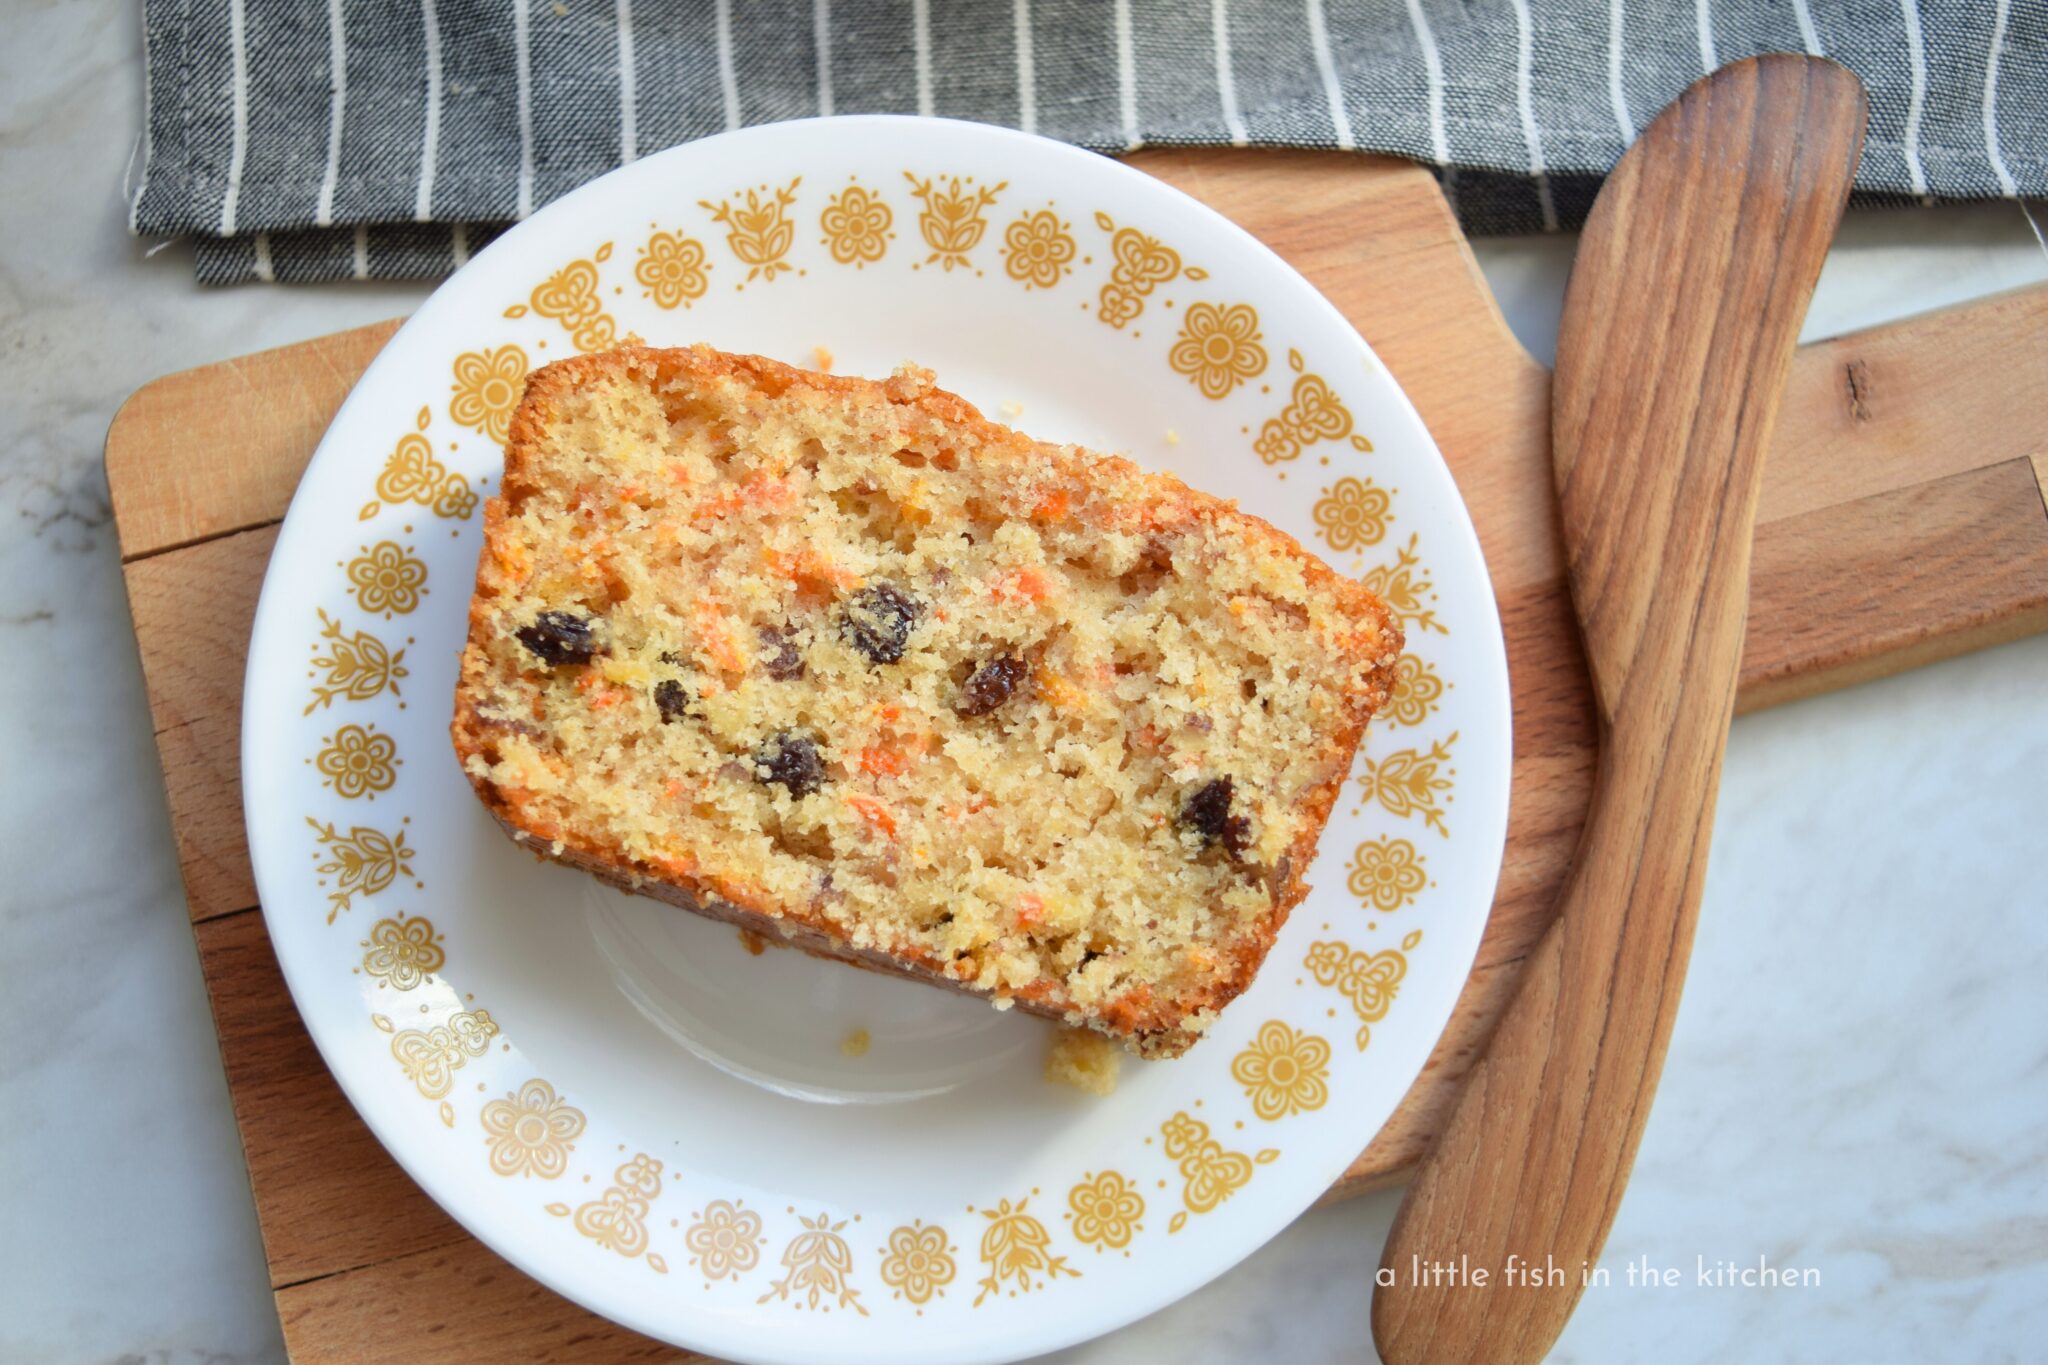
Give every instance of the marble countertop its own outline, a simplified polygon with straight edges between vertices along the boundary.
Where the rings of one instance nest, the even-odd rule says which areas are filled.
[[[2048,1030],[2041,984],[2048,976],[2048,638],[2038,638],[1738,721],[1732,736],[1691,979],[1630,1191],[1606,1252],[1615,1283],[1589,1293],[1557,1349],[1556,1360],[2016,1360],[2037,1356],[2048,1327]],[[0,1359],[56,1362],[281,1360],[281,1340],[182,898],[99,458],[108,420],[127,393],[162,373],[406,312],[425,289],[395,286],[200,291],[180,247],[154,251],[124,235],[123,175],[138,117],[139,21],[124,0],[58,0],[12,11],[0,62],[0,409],[10,439],[0,449],[0,654],[0,939],[9,987],[0,997]],[[1369,1353],[1367,1283],[1400,1195],[1395,1190],[1312,1213],[1211,1287],[1149,1320],[1057,1357],[1066,1362],[1356,1360]],[[1853,216],[1825,272],[1806,332],[1818,337],[2047,277],[2048,260],[2014,205]],[[1478,255],[1518,335],[1548,359],[1571,243],[1549,240],[1479,244]],[[1814,1269],[1819,1283],[1778,1289],[1698,1283],[1697,1262],[1755,1263]],[[1679,1283],[1629,1286],[1628,1266],[1679,1270]]]

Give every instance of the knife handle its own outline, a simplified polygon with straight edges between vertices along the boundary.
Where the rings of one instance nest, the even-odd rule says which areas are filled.
[[[1567,1323],[1617,1211],[1656,1086],[1689,955],[1743,636],[1752,527],[1768,433],[1806,306],[1847,196],[1860,149],[1866,106],[1855,76],[1827,61],[1768,56],[1730,66],[1694,84],[1647,129],[1603,187],[1581,240],[1561,324],[1553,403],[1553,458],[1569,572],[1603,726],[1601,759],[1587,822],[1555,921],[1538,944],[1486,1056],[1472,1074],[1434,1151],[1423,1161],[1389,1236],[1371,1317],[1377,1346],[1390,1364],[1539,1361]],[[1489,1282],[1416,1275],[1433,1263],[1488,1271]],[[1509,1281],[1510,1260],[1539,1274]]]

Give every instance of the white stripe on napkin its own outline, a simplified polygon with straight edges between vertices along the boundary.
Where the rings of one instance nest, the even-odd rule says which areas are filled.
[[[1237,101],[1228,30],[1227,0],[1212,0],[1212,37],[1218,86],[1218,98],[1222,119],[1232,145],[1244,146],[1249,144],[1248,131],[1240,116]]]
[[[620,106],[620,144],[621,164],[627,164],[637,159],[637,75],[631,0],[616,0],[619,102]]]
[[[1036,133],[1035,68],[1029,0],[1014,0],[1013,21],[1019,108],[1019,127],[1026,133]]]
[[[1540,131],[1533,108],[1533,28],[1527,0],[1511,0],[1517,19],[1517,50],[1516,101],[1531,173],[1534,177],[1544,229],[1550,232],[1558,231],[1559,223],[1543,154]]]
[[[230,158],[221,206],[219,236],[235,236],[238,202],[246,154],[248,114],[248,76],[244,0],[230,0],[230,38],[232,67],[231,90],[232,122]]]
[[[929,23],[929,0],[913,0],[913,33],[917,110],[920,115],[928,117],[934,113],[934,103],[931,64],[931,41]]]
[[[1927,74],[1921,26],[1916,0],[1900,0],[1905,25],[1910,73],[1910,93],[1904,133],[1904,152],[1914,193],[1926,199],[1928,192],[1928,184],[1919,150],[1919,139],[1927,86]]]
[[[1610,0],[1608,59],[1608,82],[1611,107],[1625,145],[1634,140],[1636,130],[1628,107],[1622,78],[1625,31],[1624,0]]]
[[[1307,20],[1317,68],[1324,90],[1337,146],[1343,150],[1353,150],[1355,146],[1352,129],[1334,62],[1322,0],[1306,0]]]
[[[514,19],[517,118],[520,141],[520,159],[517,180],[515,216],[523,220],[533,212],[534,158],[532,115],[532,83],[529,38],[528,0],[512,0]]]
[[[422,0],[422,19],[425,48],[426,83],[426,103],[419,179],[416,194],[414,217],[417,222],[431,221],[434,184],[437,168],[442,96],[441,46],[435,0]]]
[[[715,7],[716,29],[716,58],[722,97],[725,126],[728,131],[737,129],[743,124],[736,77],[731,24],[730,0],[718,0]]]
[[[330,56],[330,122],[326,162],[315,212],[315,225],[324,227],[332,224],[334,200],[338,182],[346,99],[346,44],[342,0],[329,0]]]
[[[1993,30],[1990,41],[1982,99],[1982,120],[1987,156],[2005,197],[2016,198],[2018,193],[2015,181],[2001,154],[1997,128],[1996,98],[1999,60],[2005,40],[2009,15],[2009,0],[1997,0]]]
[[[1141,144],[1136,99],[1134,40],[1129,0],[1115,0],[1114,8],[1118,65],[1119,109],[1126,150],[1136,150]]]

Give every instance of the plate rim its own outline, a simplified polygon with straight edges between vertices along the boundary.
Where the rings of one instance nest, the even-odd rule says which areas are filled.
[[[417,327],[434,325],[435,302],[513,243],[547,236],[555,223],[571,221],[577,199],[612,177],[648,164],[685,162],[709,146],[729,147],[807,127],[880,128],[914,137],[934,129],[1014,147],[1123,178],[1218,226],[1227,238],[1301,286],[1301,305],[1318,312],[1384,373],[1406,419],[1423,436],[1455,495],[1441,528],[1456,531],[1459,557],[1469,557],[1484,589],[1469,600],[1484,611],[1470,626],[1481,638],[1482,663],[1498,678],[1493,717],[1501,742],[1476,782],[1460,791],[1468,818],[1477,806],[1489,868],[1481,877],[1487,897],[1468,951],[1459,952],[1450,1012],[1431,1029],[1412,1066],[1402,1065],[1389,1116],[1413,1086],[1449,1023],[1477,956],[1504,863],[1513,768],[1513,695],[1497,594],[1468,501],[1410,394],[1361,332],[1314,283],[1253,233],[1179,187],[1113,157],[1021,130],[963,120],[900,114],[855,114],[780,120],[710,135],[655,152],[573,189],[511,226],[438,285],[381,348],[335,413],[295,487],[263,576],[245,664],[239,729],[244,823],[260,909],[287,989],[327,1070],[378,1142],[422,1192],[477,1241],[544,1287],[604,1319],[663,1342],[747,1362],[960,1359],[958,1355],[933,1356],[930,1345],[896,1336],[868,1348],[817,1353],[794,1341],[787,1352],[763,1355],[745,1339],[759,1332],[760,1319],[699,1318],[705,1335],[687,1340],[640,1314],[593,1303],[517,1238],[496,1239],[480,1230],[457,1200],[444,1199],[384,1106],[322,1035],[306,1005],[314,990],[303,961],[296,970],[271,929],[298,895],[268,895],[287,886],[280,850],[266,850],[258,838],[261,754],[265,734],[256,730],[258,695],[276,686],[258,664],[278,655],[275,637],[285,631],[277,604],[288,589],[277,572],[279,551],[323,509],[308,499],[309,475],[328,453],[329,439],[359,405],[381,367],[400,365],[398,343]],[[1256,1252],[1313,1206],[1314,1197],[1249,1238],[1201,1244],[1225,1247],[1222,1256],[1197,1254],[1193,1272],[1138,1278],[1110,1311],[1090,1311],[1076,1330],[1052,1330],[1019,1350],[1003,1345],[973,1359],[1008,1361],[1085,1342],[1118,1330],[1200,1290]],[[1385,1129],[1385,1118],[1360,1141],[1360,1152]],[[1355,1156],[1316,1182],[1324,1189]],[[1343,1111],[1333,1107],[1324,1122],[1342,1122]]]

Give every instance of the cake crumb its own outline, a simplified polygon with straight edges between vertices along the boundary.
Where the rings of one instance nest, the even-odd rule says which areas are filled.
[[[813,347],[814,368],[819,372],[828,373],[832,371],[835,359],[832,351],[822,345]]]
[[[1061,1029],[1056,1034],[1045,1065],[1045,1079],[1102,1097],[1110,1096],[1116,1089],[1120,1064],[1119,1050],[1111,1040],[1099,1034],[1084,1029]]]
[[[1011,400],[1001,404],[999,410],[1005,418],[1015,420],[1023,415],[1024,408],[1021,403]]]
[[[534,372],[480,559],[453,739],[466,774],[494,814],[540,848],[689,909],[737,919],[765,946],[804,948],[960,988],[993,1003],[1092,1027],[1147,1057],[1177,1056],[1195,1041],[1188,1021],[1243,990],[1303,887],[1293,868],[1318,837],[1369,714],[1385,702],[1403,638],[1382,604],[1270,526],[1127,461],[1033,440],[981,418],[913,365],[878,383],[696,349],[599,353]]]
[[[1169,428],[1165,431],[1164,438],[1166,443],[1172,447],[1181,443],[1181,438],[1177,430]]]
[[[863,1028],[856,1030],[843,1039],[840,1045],[841,1052],[848,1057],[857,1058],[865,1055],[869,1050],[871,1043],[869,1031]]]
[[[759,934],[747,929],[739,929],[738,935],[742,945],[750,955],[759,956],[764,952],[767,943]]]

